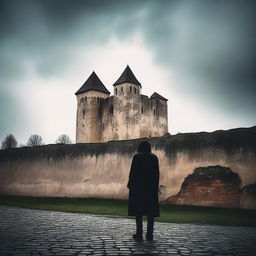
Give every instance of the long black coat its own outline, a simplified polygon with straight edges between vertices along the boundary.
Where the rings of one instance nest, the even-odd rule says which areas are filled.
[[[142,152],[134,155],[131,166],[128,185],[127,186],[129,189],[129,199],[128,214],[129,216],[144,215],[150,215],[156,217],[160,216],[159,211],[158,189],[159,183],[159,165],[157,156],[151,153],[147,152]]]

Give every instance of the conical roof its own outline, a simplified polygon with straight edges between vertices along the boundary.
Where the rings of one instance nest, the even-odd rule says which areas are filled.
[[[155,92],[151,95],[150,99],[154,99],[157,98],[167,101],[169,100],[165,98],[159,94]]]
[[[135,76],[129,66],[128,64],[127,66],[119,78],[113,85],[113,86],[121,84],[127,82],[138,85],[141,87],[141,84],[140,83]]]
[[[93,90],[101,92],[108,94],[110,94],[110,93],[101,81],[94,71],[92,73],[82,86],[75,94],[76,95],[83,93],[87,91]]]

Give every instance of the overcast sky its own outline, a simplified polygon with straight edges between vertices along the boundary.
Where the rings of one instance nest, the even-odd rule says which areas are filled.
[[[56,1],[0,0],[0,142],[9,133],[14,134],[19,143],[25,144],[30,134],[38,134],[42,136],[45,143],[54,143],[59,134],[68,134],[75,141],[76,98],[74,94],[94,70],[111,93],[113,92],[113,85],[128,63],[142,86],[142,93],[150,96],[155,91],[169,99],[169,133],[174,134],[181,132],[212,131],[219,129],[228,129],[238,127],[249,127],[255,125],[256,93],[256,28],[255,23],[256,1],[206,1],[163,1],[92,1],[62,0]]]

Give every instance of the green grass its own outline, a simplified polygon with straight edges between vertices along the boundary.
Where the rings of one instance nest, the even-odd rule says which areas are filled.
[[[128,202],[124,200],[101,199],[89,198],[65,198],[43,197],[30,197],[14,196],[0,195],[0,205],[7,205],[25,208],[46,210],[67,212],[80,213],[84,213],[106,215],[129,218],[127,215],[127,208]],[[252,226],[256,227],[256,210],[236,209],[232,209],[212,207],[186,206],[175,205],[160,205],[160,213],[161,217],[155,219],[158,221],[162,222],[185,223],[212,224],[223,225],[246,226]]]

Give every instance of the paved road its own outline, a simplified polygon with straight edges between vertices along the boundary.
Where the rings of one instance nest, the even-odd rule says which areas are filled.
[[[256,228],[214,226],[208,225],[176,224],[156,223],[155,241],[151,242],[136,242],[130,239],[135,229],[134,220],[107,217],[83,214],[66,213],[24,209],[14,207],[0,206],[0,241],[1,255],[105,255],[131,255],[129,254],[139,255],[143,254],[150,255],[256,255]]]

